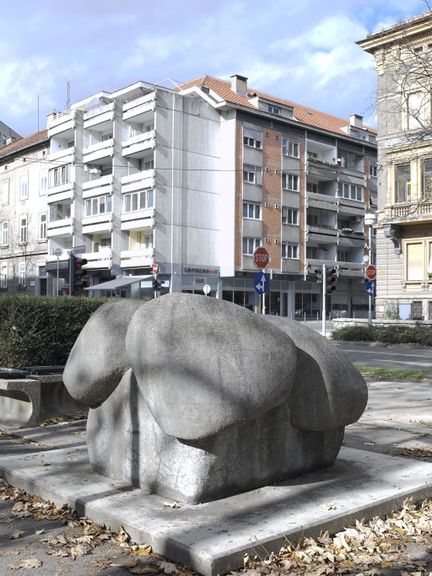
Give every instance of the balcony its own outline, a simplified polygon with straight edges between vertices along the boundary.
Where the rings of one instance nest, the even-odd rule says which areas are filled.
[[[326,195],[313,192],[306,192],[306,203],[307,207],[315,208],[333,211],[337,211],[337,207],[338,199],[334,196]]]
[[[306,165],[306,173],[311,176],[315,176],[321,180],[335,180],[337,177],[339,168],[338,164],[324,161],[319,159],[313,158],[308,158]]]
[[[134,230],[149,228],[154,228],[154,220],[155,212],[154,208],[146,208],[148,209],[139,210],[123,213],[122,212],[121,219],[121,230]]]
[[[68,182],[60,185],[48,188],[47,193],[47,202],[50,204],[55,203],[62,202],[66,200],[70,200],[74,198],[75,184],[72,182]]]
[[[127,156],[138,157],[143,156],[143,152],[154,149],[155,147],[155,130],[151,130],[134,136],[123,141],[122,147],[123,155]]]
[[[47,124],[48,130],[48,134],[49,138],[51,138],[66,131],[72,130],[74,127],[74,114],[73,110],[68,112],[56,112],[48,116]]]
[[[150,267],[153,263],[154,251],[154,247],[139,250],[127,251],[121,251],[120,256],[121,260],[120,265],[122,269],[129,268],[133,268]]]
[[[69,236],[73,234],[73,228],[74,222],[73,218],[63,218],[63,219],[47,222],[47,239],[55,236]]]
[[[90,216],[86,216],[82,218],[82,234],[95,234],[105,232],[111,232],[113,227],[113,217],[112,212],[109,212]]]
[[[364,272],[365,264],[357,262],[346,262],[341,261],[337,262],[338,272],[340,276],[357,277],[364,277]]]
[[[400,204],[396,204],[386,208],[384,213],[384,217],[386,221],[390,220],[395,223],[408,223],[413,222],[417,223],[432,220],[432,201],[419,201]]]
[[[57,161],[61,160],[63,162],[67,163],[71,163],[73,159],[73,156],[75,152],[75,146],[71,146],[69,147],[59,148],[54,151],[50,151],[48,158],[49,161]]]
[[[154,169],[151,169],[138,172],[121,178],[121,192],[125,193],[143,190],[154,187],[155,177],[155,173]]]
[[[92,196],[99,195],[108,195],[112,194],[112,190],[113,178],[112,174],[110,174],[105,176],[84,182],[82,186],[84,199]]]
[[[102,248],[98,251],[94,252],[87,252],[80,255],[82,258],[87,259],[88,263],[86,266],[86,269],[93,270],[107,270],[111,269],[112,265],[112,250],[109,248]]]
[[[83,162],[86,164],[97,162],[103,163],[104,160],[112,158],[113,154],[113,138],[111,138],[106,140],[87,146],[83,149]]]
[[[126,121],[132,119],[137,122],[140,121],[140,116],[146,115],[155,109],[155,94],[156,93],[152,92],[148,94],[139,98],[135,99],[130,102],[126,102],[123,107],[123,119]]]
[[[85,112],[84,117],[84,128],[86,129],[101,125],[109,125],[113,121],[114,117],[114,103],[113,102],[106,104],[92,108]]]

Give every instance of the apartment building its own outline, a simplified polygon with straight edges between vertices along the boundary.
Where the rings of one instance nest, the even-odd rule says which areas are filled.
[[[8,126],[2,122],[0,120],[0,148],[1,148],[21,138],[20,135],[13,130]]]
[[[46,272],[45,268],[47,253],[47,205],[46,201],[48,169],[47,156],[50,148],[46,129],[0,148],[0,294],[47,294]]]
[[[257,302],[253,279],[256,272],[252,254],[259,244],[266,247],[271,257],[267,311],[292,317],[319,317],[321,311],[320,284],[315,281],[315,271],[325,266],[337,268],[337,289],[329,299],[327,309],[334,315],[367,315],[368,300],[364,288],[365,254],[368,250],[364,215],[376,205],[376,135],[354,114],[348,121],[250,89],[246,78],[236,74],[228,82],[207,75],[174,89],[138,82],[113,93],[102,92],[73,104],[70,110],[48,116],[49,150],[47,156],[47,243],[45,268],[48,294],[69,292],[68,262],[72,250],[84,259],[90,288],[115,279],[118,290],[132,295],[151,294],[151,268],[157,262],[164,290],[200,293],[207,283],[212,295],[254,308]],[[93,288],[91,294],[105,293]],[[132,286],[130,276],[138,277]]]
[[[359,42],[360,46],[375,57],[378,81],[377,102],[378,128],[378,164],[379,168],[378,189],[377,261],[377,316],[419,320],[432,318],[432,145],[430,137],[431,129],[431,81],[430,68],[432,60],[432,14],[429,9],[426,13],[371,35]]]

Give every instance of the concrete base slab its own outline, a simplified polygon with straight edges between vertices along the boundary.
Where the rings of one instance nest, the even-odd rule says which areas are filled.
[[[390,456],[352,448],[343,448],[334,466],[287,482],[266,487],[222,500],[195,506],[182,504],[177,507],[157,495],[144,495],[139,491],[94,474],[90,469],[85,445],[71,445],[61,448],[55,447],[56,442],[44,437],[44,444],[51,445],[50,449],[33,446],[26,450],[10,441],[7,446],[2,442],[0,456],[0,473],[12,484],[60,505],[69,504],[81,515],[85,515],[113,530],[123,526],[135,542],[151,544],[155,552],[162,554],[175,561],[184,563],[206,576],[220,574],[242,566],[244,554],[263,557],[273,550],[277,551],[288,541],[294,541],[305,535],[315,536],[322,530],[338,531],[355,520],[389,512],[399,506],[406,497],[423,498],[432,496],[432,463]]]

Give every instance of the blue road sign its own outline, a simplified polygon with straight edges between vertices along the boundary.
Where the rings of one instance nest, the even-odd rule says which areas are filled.
[[[370,280],[366,282],[365,281],[364,289],[369,295],[370,296],[375,297],[376,293],[376,281],[374,280]]]
[[[266,292],[267,288],[268,282],[266,274],[262,271],[258,271],[260,272],[257,272],[254,278],[254,287],[258,294],[263,294]]]

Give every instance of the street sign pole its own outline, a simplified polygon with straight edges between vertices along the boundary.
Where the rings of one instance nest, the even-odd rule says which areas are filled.
[[[323,264],[322,269],[322,334],[325,339],[326,335],[326,286],[327,282],[326,273],[326,268],[325,264]]]

